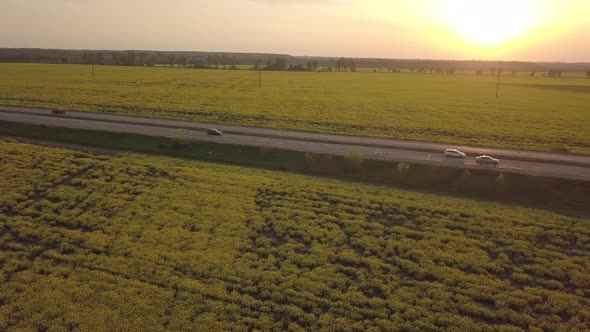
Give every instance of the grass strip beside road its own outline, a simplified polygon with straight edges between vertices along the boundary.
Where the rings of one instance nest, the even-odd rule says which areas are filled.
[[[194,159],[314,175],[318,175],[358,181],[398,186],[439,194],[459,196],[527,206],[549,210],[564,214],[578,216],[590,216],[587,207],[590,188],[585,182],[509,173],[500,173],[487,170],[474,170],[365,159],[353,153],[344,157],[284,150],[203,142],[191,142],[159,137],[53,127],[6,122],[0,122],[0,135],[4,136],[29,138],[64,143]]]

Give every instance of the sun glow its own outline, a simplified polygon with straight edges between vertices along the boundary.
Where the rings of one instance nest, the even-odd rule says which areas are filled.
[[[503,0],[489,1],[467,0],[453,0],[446,8],[447,13],[446,17],[448,26],[463,39],[467,42],[481,46],[496,47],[526,36],[534,22],[536,8],[534,0]]]

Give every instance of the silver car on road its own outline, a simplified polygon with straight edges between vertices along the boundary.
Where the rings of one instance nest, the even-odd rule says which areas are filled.
[[[481,165],[493,165],[495,166],[499,164],[500,162],[500,160],[487,155],[483,155],[476,158],[476,162]]]
[[[446,149],[443,154],[447,157],[460,158],[465,158],[466,156],[466,154],[456,149]]]
[[[211,128],[207,130],[207,134],[210,135],[217,136],[221,136],[222,134],[223,133],[219,130],[214,128]]]

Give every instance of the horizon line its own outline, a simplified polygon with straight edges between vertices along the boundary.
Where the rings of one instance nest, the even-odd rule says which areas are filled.
[[[168,50],[146,49],[113,49],[59,48],[31,47],[7,47],[1,46],[0,49],[25,50],[46,50],[69,51],[98,51],[121,52],[143,51],[148,52],[175,53],[206,53],[229,54],[260,55],[285,56],[299,58],[327,58],[332,59],[345,58],[360,59],[383,60],[398,60],[421,61],[446,61],[469,62],[506,62],[529,63],[544,63],[567,64],[586,64],[590,65],[590,60],[578,61],[556,61],[544,60],[540,61],[530,60],[510,60],[488,59],[455,59],[433,58],[395,58],[373,57],[337,56],[315,55],[294,55],[286,53],[262,52],[225,51],[181,50]]]

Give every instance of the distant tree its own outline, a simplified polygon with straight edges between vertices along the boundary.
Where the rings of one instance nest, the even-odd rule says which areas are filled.
[[[111,54],[112,64],[115,65],[123,65],[123,60],[121,55],[120,52],[115,52]]]
[[[266,70],[279,71],[283,71],[288,70],[289,67],[286,59],[285,58],[277,57],[274,62],[269,65],[265,68]]]
[[[303,65],[299,64],[295,65],[289,65],[288,68],[289,71],[306,71],[306,69]]]
[[[150,57],[148,53],[144,52],[139,52],[137,55],[135,63],[135,65],[140,66],[145,66],[150,59]]]
[[[338,59],[335,65],[336,70],[339,71],[345,70],[347,66],[347,62],[345,58],[341,57],[342,58]]]
[[[590,69],[586,71],[586,77],[589,78],[590,78]]]
[[[226,55],[222,55],[220,59],[222,66],[222,67],[225,71],[226,67],[227,63],[228,63],[228,59]]]
[[[484,73],[483,72],[481,69],[477,69],[476,71],[476,75],[479,76],[480,76]]]
[[[128,66],[133,66],[137,64],[137,60],[138,54],[132,51],[128,51],[130,52],[127,52],[123,65]]]
[[[199,58],[195,56],[194,56],[190,58],[189,62],[189,66],[193,68],[199,68],[200,63],[201,65]]]
[[[100,64],[101,65],[106,64],[107,60],[105,54],[101,52],[100,52],[96,54],[95,57],[96,64]]]
[[[237,65],[238,65],[238,59],[235,57],[231,57],[230,59],[229,57],[229,61],[230,69],[233,70],[237,70],[239,69]]]
[[[169,63],[171,68],[173,68],[176,60],[176,56],[175,54],[171,54],[169,55],[168,56],[168,63]]]
[[[309,71],[316,71],[319,66],[319,65],[318,61],[314,60],[308,60],[306,64],[306,70]]]
[[[530,75],[531,77],[535,77],[536,72],[535,74],[535,72],[531,72]]]
[[[182,55],[175,59],[179,66],[184,67],[186,67],[188,63],[188,59],[189,60],[186,56]]]
[[[348,59],[347,63],[348,67],[352,72],[356,72],[356,65],[355,61],[351,58],[349,59]]]
[[[512,70],[512,76],[516,76],[517,74],[517,70]]]
[[[549,69],[548,72],[548,76],[552,77],[556,77],[554,76],[560,77],[562,73],[562,71],[558,69]]]
[[[91,59],[89,58],[91,58],[91,54],[87,52],[84,52],[82,56],[82,60],[84,64],[91,64],[93,63]]]
[[[82,56],[82,62],[85,64],[104,64],[105,61],[103,53],[85,52],[84,52]]]
[[[149,57],[145,60],[144,64],[145,66],[150,67],[154,67],[156,63],[153,57]]]

